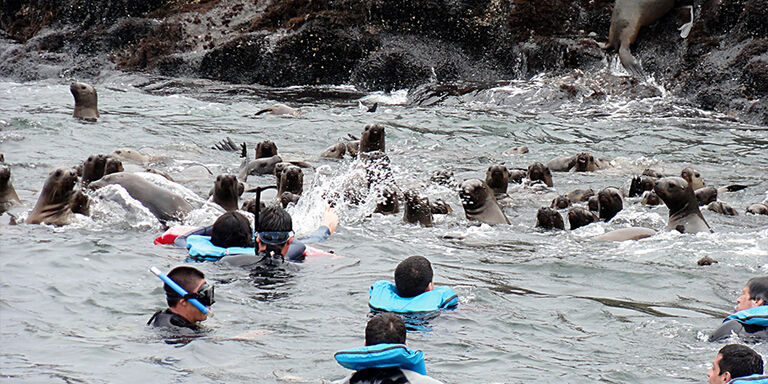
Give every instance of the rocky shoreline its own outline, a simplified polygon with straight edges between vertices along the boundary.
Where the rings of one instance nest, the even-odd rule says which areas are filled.
[[[154,0],[150,1],[44,0],[0,0],[0,75],[24,81],[45,78],[95,78],[105,69],[140,71],[171,77],[198,77],[222,81],[278,87],[294,85],[351,84],[365,91],[412,88],[422,95],[449,96],[494,84],[499,80],[526,79],[543,73],[552,78],[563,98],[597,98],[617,94],[640,98],[658,95],[645,84],[624,76],[615,76],[605,71],[614,53],[603,51],[597,43],[607,40],[612,2],[604,0],[543,0],[539,1],[509,0],[255,0]],[[647,72],[670,93],[701,108],[721,112],[750,123],[768,125],[768,13],[768,0],[693,0],[694,24],[689,36],[682,40],[677,29],[690,17],[689,9],[675,9],[655,24],[641,30],[633,51]],[[428,97],[413,97],[414,102]]]

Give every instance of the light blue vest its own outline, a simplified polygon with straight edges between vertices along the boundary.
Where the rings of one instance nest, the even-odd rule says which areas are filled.
[[[456,293],[452,288],[445,286],[438,287],[430,291],[425,292],[417,296],[409,298],[400,297],[397,293],[396,285],[389,281],[382,280],[374,283],[369,290],[369,306],[372,310],[386,312],[405,313],[428,312],[433,312],[438,310],[457,306],[459,301]]]
[[[756,374],[748,376],[733,379],[725,384],[768,384],[768,375]]]
[[[723,322],[731,320],[735,320],[743,324],[756,325],[766,327],[768,327],[768,305],[763,305],[752,308],[736,312],[728,316]]]
[[[199,261],[217,261],[224,257],[229,255],[248,254],[253,255],[256,250],[252,247],[234,247],[224,248],[216,246],[211,243],[210,236],[192,235],[187,237],[186,244],[190,257]]]
[[[338,363],[344,367],[355,371],[370,368],[397,367],[426,375],[426,371],[423,352],[419,351],[413,351],[403,344],[375,344],[377,345],[342,350],[335,353],[334,357]]]

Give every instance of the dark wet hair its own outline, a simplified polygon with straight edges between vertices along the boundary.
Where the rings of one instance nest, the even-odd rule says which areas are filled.
[[[290,214],[281,207],[276,205],[272,206],[269,206],[262,210],[260,214],[258,231],[262,232],[288,232],[292,231],[292,220]]]
[[[751,279],[747,282],[747,287],[748,285],[751,300],[758,300],[763,299],[764,305],[768,305],[768,277],[762,276],[760,277],[755,277]]]
[[[747,376],[754,374],[763,374],[763,361],[761,356],[756,352],[747,346],[736,344],[729,344],[720,349],[718,354],[722,355],[719,365],[721,375],[726,372],[730,372],[732,379]]]
[[[405,344],[406,340],[406,330],[404,322],[400,316],[389,312],[376,315],[368,322],[365,331],[365,345],[368,346],[385,343],[392,344]]]
[[[189,293],[196,289],[200,281],[205,278],[204,273],[194,267],[184,266],[180,266],[171,270],[167,275],[168,277],[179,285]],[[164,289],[166,293],[166,299],[169,307],[173,307],[176,306],[181,298],[171,287],[164,283]]]
[[[425,257],[419,256],[412,256],[399,263],[395,270],[395,283],[399,296],[407,298],[416,296],[425,292],[428,286],[432,281],[433,277],[433,273],[430,262]]]
[[[232,247],[254,247],[253,236],[249,220],[244,216],[237,212],[232,211],[222,214],[213,224],[211,235],[211,242],[216,246],[225,248]]]

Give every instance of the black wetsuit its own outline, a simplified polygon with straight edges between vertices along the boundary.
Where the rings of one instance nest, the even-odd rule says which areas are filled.
[[[725,322],[716,330],[712,334],[709,339],[710,342],[720,341],[729,338],[733,332],[744,341],[751,342],[755,342],[761,340],[768,340],[768,327],[757,325],[743,324],[736,320],[730,320]]]
[[[196,323],[191,322],[185,318],[173,312],[169,308],[162,311],[158,311],[151,317],[147,323],[147,325],[151,325],[155,327],[159,327],[170,328],[175,327],[186,328],[197,331],[199,329]]]

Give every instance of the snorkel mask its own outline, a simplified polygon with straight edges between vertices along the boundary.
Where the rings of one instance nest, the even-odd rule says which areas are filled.
[[[254,215],[254,229],[261,243],[266,245],[266,249],[260,252],[258,245],[255,249],[256,254],[259,258],[259,263],[269,266],[274,266],[282,264],[285,260],[282,254],[282,246],[291,238],[292,231],[283,232],[281,231],[274,232],[268,231],[262,231],[259,225],[260,209],[261,194],[264,190],[271,189],[277,189],[277,185],[270,185],[272,186],[257,187],[251,190],[256,193],[255,202],[257,209]]]
[[[215,303],[214,296],[214,287],[206,282],[202,284],[196,293],[187,293],[182,296],[167,284],[164,285],[164,289],[166,293],[166,297],[170,299],[184,299],[188,301],[191,299],[195,299],[202,304],[207,307],[211,306]]]

